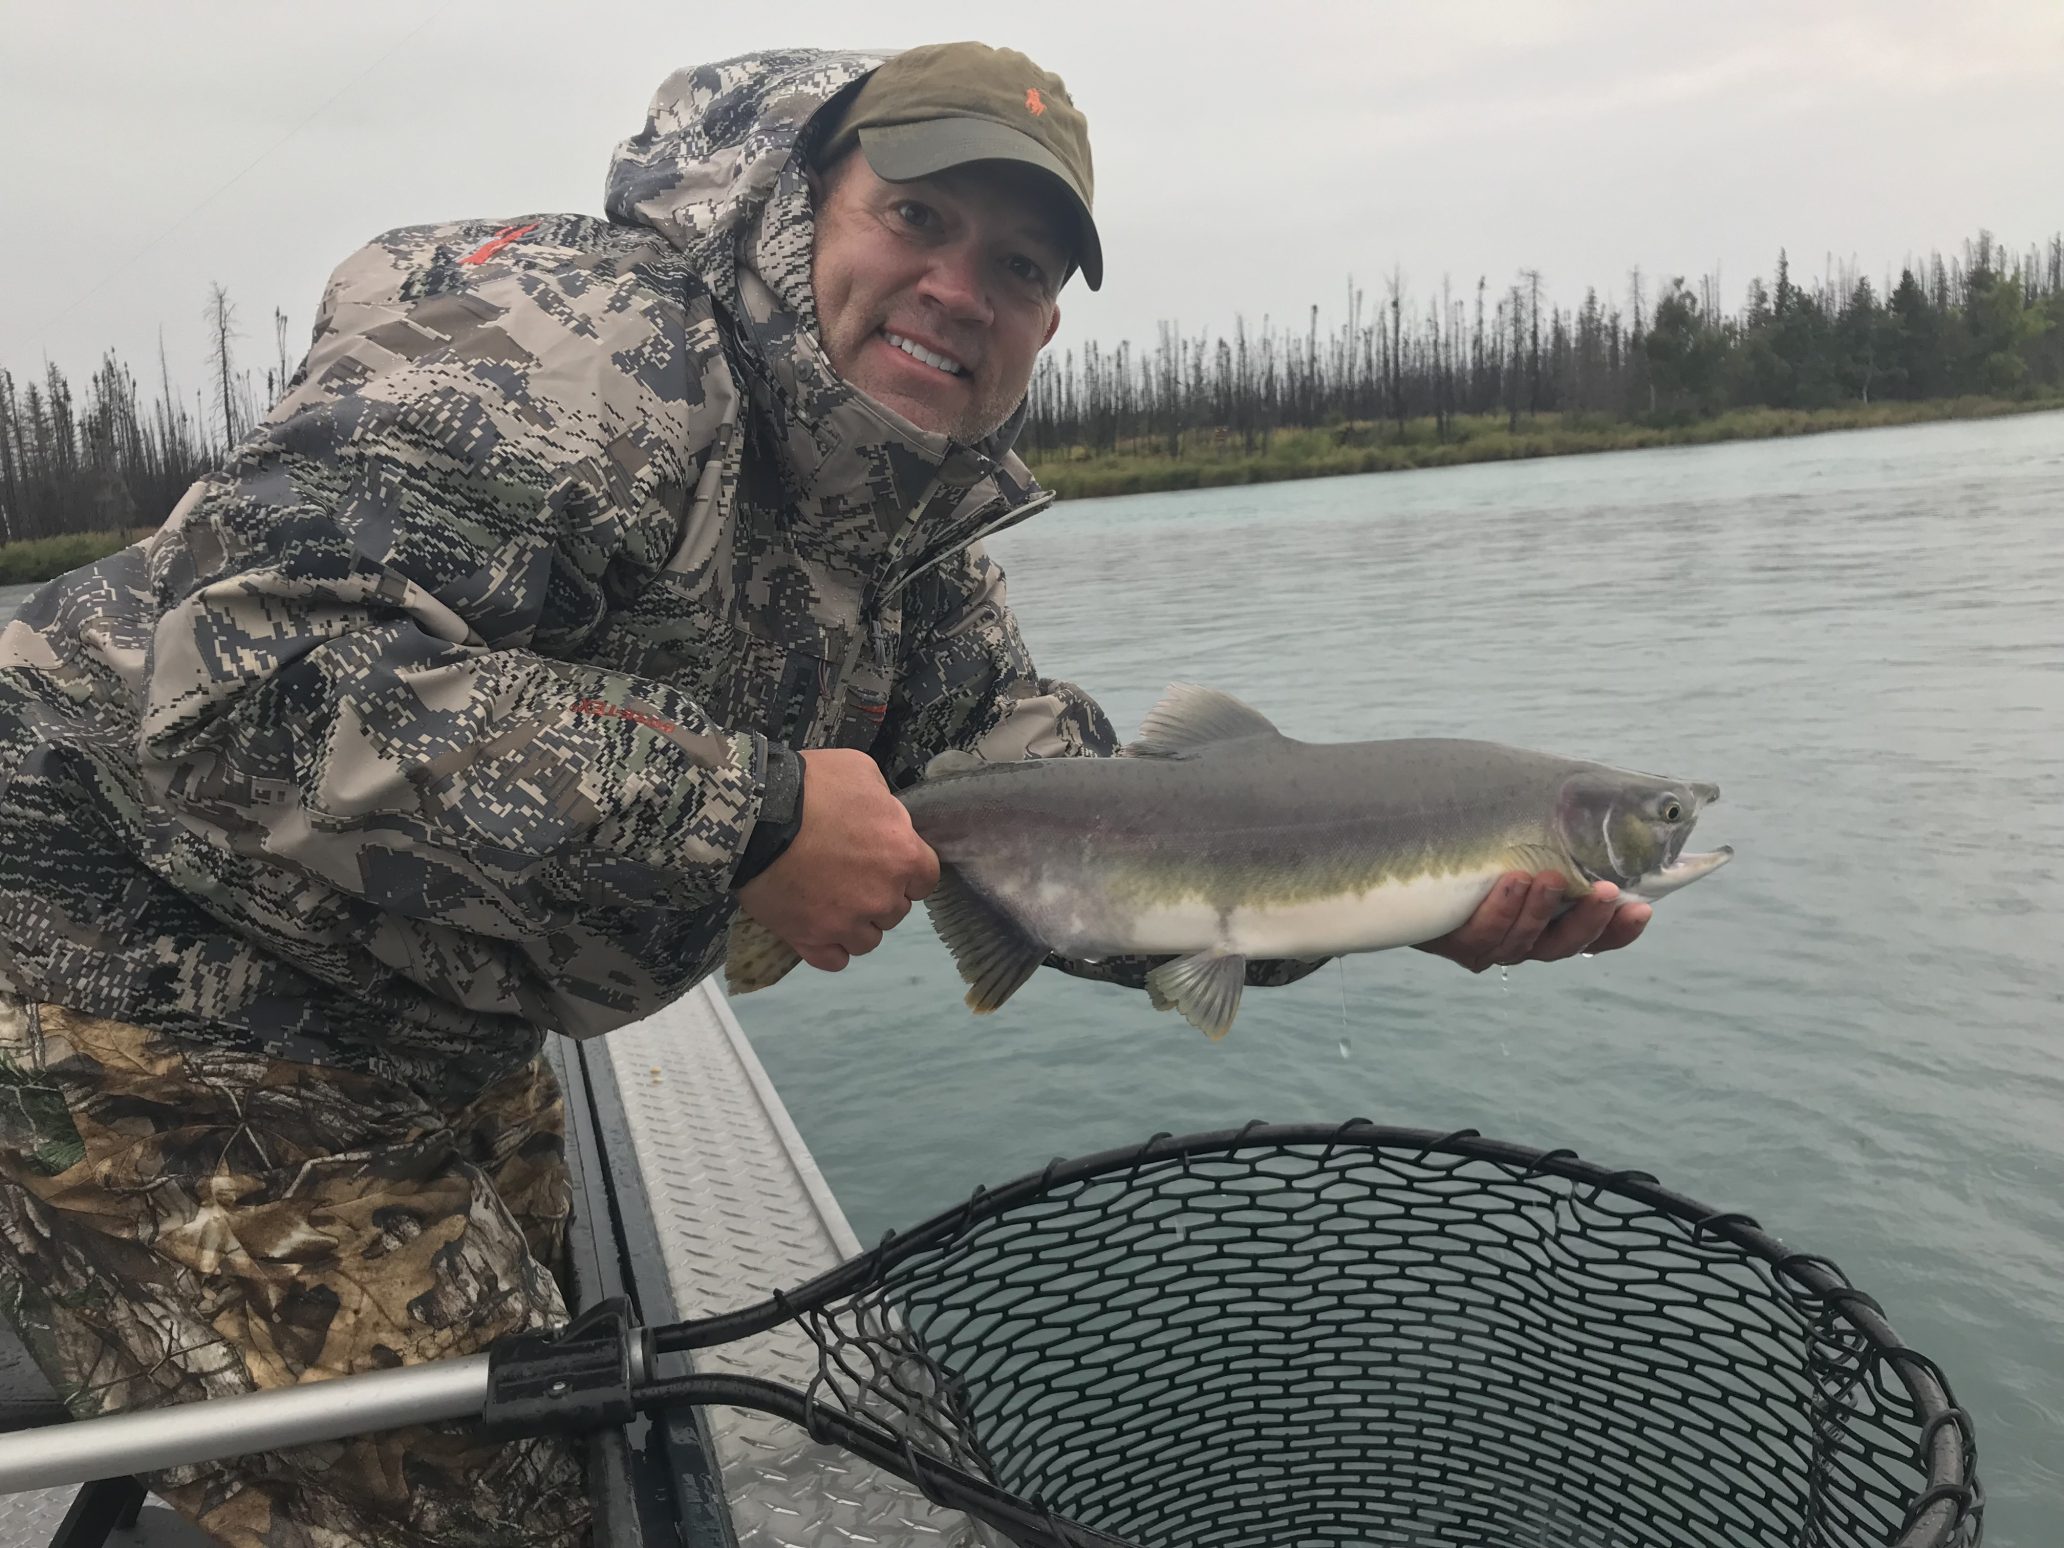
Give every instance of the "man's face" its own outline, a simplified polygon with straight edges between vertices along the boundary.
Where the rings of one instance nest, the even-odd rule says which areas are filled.
[[[1055,295],[1070,261],[1067,227],[1044,175],[1011,162],[981,162],[910,182],[886,183],[855,150],[826,172],[819,190],[812,278],[823,336],[833,366],[847,382],[918,426],[972,444],[998,428],[1025,394],[1036,357],[1059,323]]]

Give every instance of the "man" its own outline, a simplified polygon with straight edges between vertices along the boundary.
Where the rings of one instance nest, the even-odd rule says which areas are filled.
[[[1060,81],[1020,55],[962,44],[878,59],[795,51],[677,73],[611,168],[607,221],[557,215],[392,231],[343,264],[327,288],[310,353],[283,403],[148,541],[52,584],[0,636],[0,1275],[6,1312],[77,1414],[179,1401],[465,1353],[565,1317],[556,1271],[567,1208],[558,1095],[539,1053],[546,1031],[594,1036],[668,1003],[718,964],[733,911],[742,908],[828,971],[871,949],[935,883],[938,867],[892,794],[947,747],[998,758],[1111,754],[1112,728],[1080,689],[1035,675],[980,539],[1044,504],[1011,448],[1034,358],[1056,329],[1064,280],[1102,281],[1086,128]],[[151,1487],[226,1544],[572,1544],[587,1502],[572,1448],[545,1439],[495,1447],[443,1426],[160,1474]],[[1471,966],[1625,944],[1645,915],[1587,902],[1545,930],[1559,896],[1520,877],[1440,949]],[[1312,964],[1257,964],[1255,982],[1287,982]],[[1138,982],[1139,962],[1062,968]]]

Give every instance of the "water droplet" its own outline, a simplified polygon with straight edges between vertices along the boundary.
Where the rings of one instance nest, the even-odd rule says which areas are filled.
[[[1509,967],[1505,965],[1500,965],[1500,978],[1503,991],[1509,994]]]
[[[1591,960],[1596,957],[1597,953],[1591,950],[1586,950],[1581,953],[1582,960]]]
[[[1351,1051],[1349,1042],[1344,1038],[1339,1041],[1338,1048],[1340,1058],[1344,1061],[1350,1059]]]

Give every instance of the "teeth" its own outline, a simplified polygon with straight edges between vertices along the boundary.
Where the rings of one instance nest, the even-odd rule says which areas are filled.
[[[965,373],[965,368],[952,359],[929,350],[904,337],[884,330],[883,337],[890,343],[923,363],[948,374],[957,376]]]

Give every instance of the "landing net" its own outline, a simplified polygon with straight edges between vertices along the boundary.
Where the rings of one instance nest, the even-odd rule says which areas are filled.
[[[1067,1519],[1142,1548],[1636,1548],[1817,1548],[1856,1545],[1944,1548],[1979,1543],[1982,1513],[1971,1430],[1936,1366],[1901,1344],[1874,1303],[1822,1259],[1789,1251],[1743,1215],[1717,1214],[1634,1172],[1611,1172],[1558,1152],[1354,1123],[1341,1128],[1248,1126],[1065,1163],[973,1200],[845,1267],[857,1281],[800,1318],[822,1350],[814,1400],[899,1430],[906,1445],[949,1460]]]

